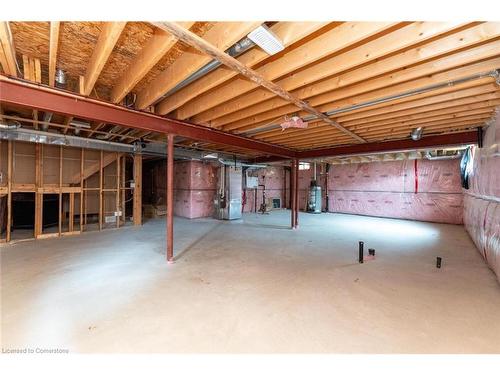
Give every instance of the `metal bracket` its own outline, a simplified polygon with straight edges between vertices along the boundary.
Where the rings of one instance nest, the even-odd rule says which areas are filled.
[[[500,86],[500,71],[498,68],[497,71],[496,69],[492,75],[493,78],[495,78],[495,81],[498,86]]]

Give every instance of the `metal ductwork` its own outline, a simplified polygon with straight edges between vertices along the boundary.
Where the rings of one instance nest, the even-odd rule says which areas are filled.
[[[0,123],[0,131],[1,129],[10,130],[16,130],[20,128],[21,126],[20,122],[11,120],[6,123]]]
[[[44,115],[43,119],[43,123],[41,125],[42,130],[47,131],[49,127],[49,124],[53,116],[53,113],[51,112],[45,112]]]
[[[428,150],[425,154],[425,158],[429,160],[446,160],[457,159],[461,157],[463,152],[461,150],[457,150],[456,152],[450,155],[434,155],[429,151]]]
[[[66,75],[64,71],[62,69],[58,68],[56,71],[55,77],[55,81],[58,85],[58,87],[65,87],[66,83]]]
[[[242,162],[234,161],[230,160],[218,159],[219,163],[227,166],[240,167],[245,167],[251,169],[257,169],[266,168],[267,166],[268,165],[258,164],[249,164]]]
[[[410,134],[412,140],[417,141],[421,139],[423,132],[423,127],[413,128]]]
[[[71,136],[55,133],[19,128],[8,128],[0,127],[0,139],[37,143],[41,143],[55,145],[61,145],[91,149],[95,149],[116,152],[134,153],[134,146],[118,143],[109,142],[100,140]]]
[[[72,147],[101,150],[113,152],[136,153],[153,156],[164,157],[167,155],[166,145],[159,143],[147,143],[138,141],[133,144],[127,144],[97,139],[66,135],[59,133],[42,131],[30,129],[24,129],[18,121],[10,121],[6,123],[0,123],[0,139],[36,143],[41,143],[55,145],[62,145]],[[181,148],[174,148],[174,158],[179,159],[217,162],[221,164],[240,168],[245,167],[252,169],[265,168],[265,164],[248,164],[240,160],[234,160],[234,155],[217,152],[207,153],[206,151]]]

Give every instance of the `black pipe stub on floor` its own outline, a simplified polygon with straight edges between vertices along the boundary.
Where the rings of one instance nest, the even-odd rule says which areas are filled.
[[[375,249],[371,248],[369,248],[368,251],[370,256],[375,256]]]
[[[359,263],[363,263],[364,261],[364,243],[363,241],[359,241],[359,254],[358,259]]]
[[[442,263],[442,259],[441,257],[437,257],[436,260],[436,266],[437,268],[441,268]]]

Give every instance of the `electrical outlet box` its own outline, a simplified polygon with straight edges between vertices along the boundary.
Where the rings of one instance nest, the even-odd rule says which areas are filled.
[[[246,188],[248,188],[253,189],[258,187],[258,177],[248,176],[246,178]]]

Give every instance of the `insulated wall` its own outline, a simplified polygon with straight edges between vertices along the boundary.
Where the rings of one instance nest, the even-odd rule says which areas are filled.
[[[266,200],[270,200],[278,198],[280,199],[280,208],[285,208],[289,206],[289,201],[290,197],[289,190],[289,172],[282,167],[270,166],[266,168],[253,170],[248,172],[248,175],[258,178],[258,182],[259,186],[256,188],[244,188],[243,211],[246,212],[257,212],[259,209],[263,201],[263,192],[265,186]]]
[[[328,177],[329,201],[329,212],[335,212],[435,222],[457,224],[462,224],[463,200],[460,182],[459,159],[434,161],[423,159],[418,160],[410,160],[357,163],[331,166]]]
[[[464,223],[467,230],[483,257],[496,274],[500,282],[500,145],[500,117],[498,113],[493,123],[486,129],[483,140],[483,148],[474,148],[474,156],[472,160],[471,171],[469,179],[469,189],[464,189]]]
[[[218,174],[217,175],[218,167],[210,163],[206,163],[197,161],[181,161],[174,164],[174,214],[180,216],[191,218],[209,217],[213,215],[215,194],[216,194]]]
[[[215,164],[196,161],[176,161],[174,164],[174,215],[192,219],[193,218],[208,217],[213,215],[214,202],[217,186],[218,168]],[[146,163],[143,173],[143,202],[148,204],[157,205],[166,205],[166,160]]]

